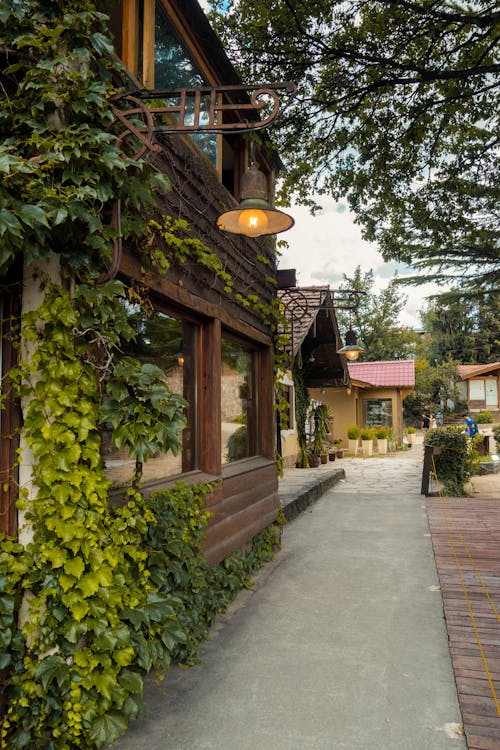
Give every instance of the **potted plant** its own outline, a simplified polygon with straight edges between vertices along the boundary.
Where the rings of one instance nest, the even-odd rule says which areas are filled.
[[[412,443],[413,445],[414,436],[416,432],[416,428],[411,426],[410,426],[406,429],[408,445],[411,449]]]
[[[335,453],[337,458],[343,458],[343,451],[342,446],[343,440],[340,438],[335,438],[337,439],[333,440],[333,444],[335,448]]]
[[[361,428],[357,425],[353,425],[348,427],[347,431],[348,443],[348,447],[349,453],[356,455],[358,448],[359,438],[361,434]]]
[[[330,425],[328,407],[324,404],[321,403],[314,407],[313,412],[314,428],[312,452],[319,457],[322,463],[326,463],[328,459],[328,446],[327,437],[330,432]]]
[[[387,454],[388,438],[390,431],[388,427],[383,426],[375,427],[375,436],[377,439],[377,450],[379,454]]]
[[[362,448],[363,456],[371,456],[373,453],[373,444],[374,430],[369,427],[361,429],[361,434]]]

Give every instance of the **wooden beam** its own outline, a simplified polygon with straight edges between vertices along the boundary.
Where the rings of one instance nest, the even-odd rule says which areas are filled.
[[[142,46],[143,62],[142,79],[145,87],[153,89],[155,85],[155,0],[144,0],[143,21],[143,35]]]
[[[139,25],[138,4],[137,0],[123,0],[122,7],[122,61],[131,73],[136,77],[138,73],[138,53],[139,39],[138,35]]]

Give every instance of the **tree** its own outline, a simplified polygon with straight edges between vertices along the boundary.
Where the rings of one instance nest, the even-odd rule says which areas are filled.
[[[404,399],[404,414],[406,419],[419,422],[424,411],[435,413],[440,411],[444,414],[454,411],[461,403],[461,399],[457,384],[459,379],[456,367],[457,363],[450,361],[433,366],[426,360],[418,360],[415,364],[415,390]]]
[[[472,4],[447,0],[356,0],[341,4],[328,0],[279,0],[271,4],[263,0],[213,0],[222,12],[217,26],[235,60],[239,61],[244,77],[251,80],[286,79],[297,83],[298,91],[273,135],[288,165],[283,194],[314,206],[314,194],[323,193],[347,197],[367,238],[378,242],[384,257],[413,264],[418,273],[412,279],[417,284],[435,280],[465,284],[469,293],[480,294],[497,286],[500,280],[500,254],[498,244],[498,141],[496,79],[500,66],[495,56],[500,13],[493,2],[482,0]]]
[[[425,350],[425,356],[431,363],[441,363],[451,359],[463,364],[486,364],[500,360],[500,300],[498,295],[488,295],[476,303],[464,297],[448,302],[438,298],[431,301],[422,316],[423,326],[427,334]]]
[[[372,270],[362,273],[359,265],[351,278],[346,275],[340,289],[350,289],[362,292],[356,309],[352,312],[337,310],[337,319],[342,330],[353,328],[357,336],[358,343],[365,348],[362,360],[375,361],[413,358],[419,336],[401,325],[398,320],[400,314],[406,302],[406,297],[400,293],[396,285],[392,282],[378,294],[373,293],[374,275]]]

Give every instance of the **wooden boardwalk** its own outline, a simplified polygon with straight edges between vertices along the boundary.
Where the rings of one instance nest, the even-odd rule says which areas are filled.
[[[467,743],[469,750],[500,750],[500,499],[456,498],[427,498],[427,512],[444,607],[451,657]]]

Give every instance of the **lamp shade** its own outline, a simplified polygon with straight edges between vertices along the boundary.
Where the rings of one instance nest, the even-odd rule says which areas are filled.
[[[241,199],[237,208],[227,211],[219,216],[216,223],[219,229],[229,232],[254,237],[276,234],[290,229],[294,224],[294,219],[287,214],[273,207],[268,203],[267,184],[265,175],[256,166],[250,165],[241,178]]]
[[[345,346],[338,350],[337,349],[337,353],[344,354],[349,361],[355,361],[358,357],[360,353],[364,352],[364,348],[358,345],[355,332],[353,330],[349,330],[346,332],[345,341],[346,341]]]

